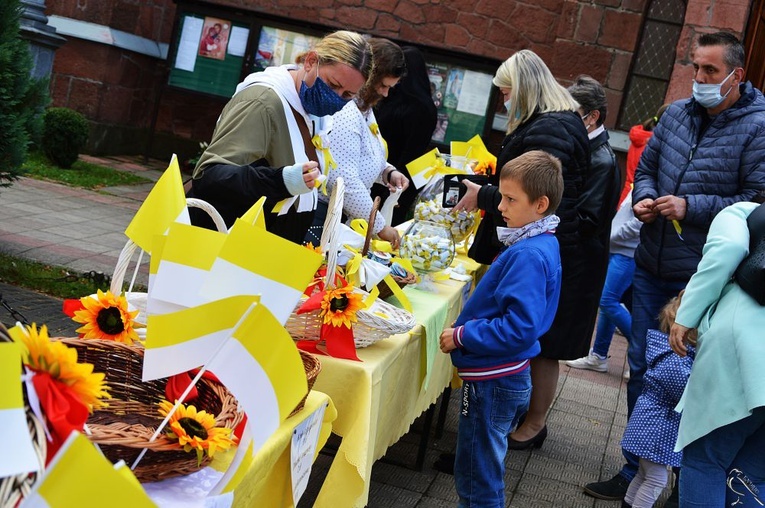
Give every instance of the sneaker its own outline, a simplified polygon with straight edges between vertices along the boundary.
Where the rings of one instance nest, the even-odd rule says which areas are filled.
[[[630,483],[626,478],[619,474],[606,481],[590,483],[583,487],[584,492],[589,495],[598,499],[619,501],[623,500]]]
[[[576,360],[566,361],[565,364],[573,368],[591,370],[599,372],[606,372],[608,369],[608,358],[600,358],[596,353],[591,353],[587,356]]]

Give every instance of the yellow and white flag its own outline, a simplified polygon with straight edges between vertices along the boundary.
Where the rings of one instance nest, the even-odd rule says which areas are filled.
[[[205,282],[200,291],[206,302],[240,294],[261,294],[260,303],[266,306],[281,324],[285,323],[305,289],[312,280],[323,259],[320,254],[268,232],[262,228],[238,219],[230,230]]]
[[[186,308],[210,302],[199,293],[201,288],[209,276],[209,272],[228,236],[224,233],[190,225],[175,223],[170,225],[168,232],[160,252],[153,253],[152,262],[158,261],[155,274],[150,274],[150,286],[149,297],[154,301],[160,301]]]
[[[156,507],[155,503],[150,499],[132,473],[122,464],[114,465],[100,453],[88,439],[77,432],[73,432],[37,481],[31,493],[22,501],[20,508],[99,508],[105,506],[112,508],[141,508]]]
[[[234,331],[232,336],[207,364],[207,369],[216,375],[235,397],[250,419],[258,423],[252,426],[253,449],[257,451],[288,416],[308,391],[303,362],[293,340],[283,326],[264,305],[259,304],[254,306],[245,318]]]
[[[22,370],[21,346],[14,342],[9,343],[0,343],[0,430],[0,447],[3,457],[0,461],[0,478],[33,472],[40,470],[45,457],[38,457],[35,451],[26,418],[23,397],[21,374]]]
[[[239,295],[164,314],[149,314],[148,319],[144,354],[143,381],[167,377],[199,367],[207,363],[221,346],[232,334],[236,325],[252,304],[258,302],[260,296],[250,295]]]
[[[177,157],[174,153],[167,169],[156,183],[126,229],[125,234],[144,251],[151,252],[154,235],[164,235],[171,223],[176,222],[190,224],[190,219],[187,207],[180,170]]]
[[[433,168],[437,167],[439,159],[438,156],[438,149],[433,149],[414,160],[406,164],[407,170],[412,178],[413,182],[417,189],[420,189],[427,184],[431,177],[435,174]]]

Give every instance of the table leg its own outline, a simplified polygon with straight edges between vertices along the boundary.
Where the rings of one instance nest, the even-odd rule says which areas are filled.
[[[421,472],[423,468],[430,431],[432,427],[435,410],[435,403],[427,409],[424,422],[421,436],[415,465],[415,469],[419,472]]]
[[[441,403],[435,433],[435,438],[439,439],[443,436],[443,432],[449,403],[451,395],[452,390],[450,386],[447,386],[444,391],[441,397]]]

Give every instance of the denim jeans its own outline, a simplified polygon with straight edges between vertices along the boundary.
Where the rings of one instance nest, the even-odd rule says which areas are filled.
[[[632,413],[635,403],[643,388],[643,377],[647,369],[646,354],[646,334],[649,329],[659,329],[658,317],[661,310],[667,302],[685,288],[688,281],[664,280],[654,276],[640,267],[636,267],[633,278],[632,331],[632,337],[628,344],[628,359],[630,370],[630,377],[627,388],[628,418]],[[638,471],[638,457],[623,448],[622,452],[627,462],[619,473],[630,481]]]
[[[759,407],[748,417],[715,430],[684,447],[681,465],[682,471],[680,478],[680,506],[689,508],[733,506],[739,497],[732,489],[743,494],[737,506],[744,508],[761,506],[741,482],[733,480],[728,487],[727,478],[737,476],[730,474],[732,469],[739,469],[759,490],[759,499],[765,503],[765,412],[765,407]]]
[[[632,319],[628,311],[620,303],[622,296],[632,283],[633,276],[635,269],[635,259],[619,254],[610,254],[607,274],[599,304],[600,310],[598,319],[595,339],[593,345],[593,352],[602,357],[606,357],[612,340],[616,326],[623,332],[629,343],[631,335]]]
[[[492,380],[463,382],[454,473],[460,508],[505,508],[504,486],[505,460],[508,436],[517,424],[520,416],[528,410],[531,390],[530,368],[520,373]]]

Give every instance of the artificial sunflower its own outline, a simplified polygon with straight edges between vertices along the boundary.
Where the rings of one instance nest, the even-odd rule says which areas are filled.
[[[211,458],[217,450],[225,451],[236,443],[231,437],[232,429],[224,427],[216,427],[215,417],[203,410],[199,411],[192,405],[180,404],[169,420],[167,435],[172,439],[177,439],[179,444],[187,452],[195,449],[199,465],[205,454]],[[159,413],[165,418],[175,404],[164,399],[160,404]]]
[[[90,411],[107,405],[101,398],[111,398],[108,387],[105,382],[105,374],[93,372],[93,365],[88,363],[77,363],[77,351],[58,341],[51,341],[48,335],[47,327],[44,325],[38,330],[35,324],[25,327],[26,333],[13,333],[14,339],[23,346],[22,360],[25,365],[32,370],[39,373],[48,373],[52,379],[66,385]]]
[[[140,311],[129,311],[127,300],[123,295],[116,296],[109,291],[105,293],[98,289],[96,297],[88,296],[79,299],[84,308],[74,312],[73,320],[84,325],[76,330],[85,339],[92,339],[111,340],[128,344],[138,340],[138,336],[134,329],[134,320]]]
[[[320,255],[324,255],[320,245],[314,246],[311,241],[303,245],[310,250],[311,250]]]
[[[327,289],[322,298],[320,316],[323,320],[324,324],[336,327],[345,326],[350,329],[353,322],[357,321],[356,312],[363,308],[362,295],[354,292],[352,284],[347,286],[331,289]]]

